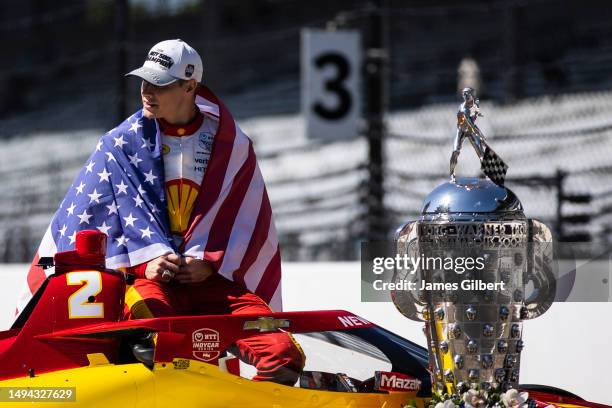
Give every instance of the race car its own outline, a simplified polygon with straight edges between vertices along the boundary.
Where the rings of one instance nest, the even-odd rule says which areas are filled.
[[[428,355],[425,349],[347,311],[282,312],[266,314],[183,316],[122,321],[126,285],[131,277],[119,271],[105,269],[106,236],[98,231],[82,231],[76,236],[76,250],[56,254],[53,259],[41,259],[41,266],[55,268],[21,314],[10,330],[0,333],[0,407],[26,402],[43,403],[45,407],[61,406],[80,407],[261,407],[402,407],[407,404],[423,408],[431,387],[427,363]],[[309,364],[294,387],[248,379],[248,368],[231,354],[231,346],[239,339],[279,330],[289,331],[304,344],[316,344],[313,354],[306,351],[306,358],[316,360],[322,344],[328,346],[329,356],[320,358],[323,365],[329,367],[329,361],[338,358],[338,349],[345,354],[343,358],[362,359],[365,363],[359,368],[361,379],[346,372],[350,362],[341,360],[334,371],[313,370],[314,361]]]
[[[431,398],[431,380],[426,349],[394,334],[352,313],[343,310],[234,315],[180,316],[123,321],[124,292],[132,277],[122,272],[105,269],[106,236],[98,231],[82,231],[77,234],[75,250],[56,254],[53,259],[40,259],[41,266],[54,269],[9,330],[0,333],[0,406],[22,406],[26,402],[46,407],[223,407],[406,407],[426,408]],[[232,346],[239,339],[274,331],[290,331],[305,349],[307,364],[294,387],[250,380],[249,368],[231,354]],[[552,402],[557,405],[602,407],[560,390],[538,386],[525,386],[542,401]]]

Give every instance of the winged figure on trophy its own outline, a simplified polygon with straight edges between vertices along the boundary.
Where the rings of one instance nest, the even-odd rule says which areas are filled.
[[[450,161],[450,177],[453,184],[456,180],[455,173],[455,169],[464,139],[468,138],[475,150],[481,163],[481,170],[488,178],[496,184],[502,186],[504,183],[505,177],[508,167],[504,161],[494,152],[486,142],[486,138],[476,124],[477,117],[482,116],[479,105],[479,99],[476,98],[474,89],[468,87],[463,89],[462,93],[463,101],[459,108],[457,115],[457,130],[454,142],[453,150]]]

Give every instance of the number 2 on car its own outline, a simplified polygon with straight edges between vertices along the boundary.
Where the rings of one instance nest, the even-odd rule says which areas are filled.
[[[96,303],[95,298],[102,290],[102,280],[101,273],[97,271],[78,271],[76,272],[70,272],[66,274],[66,281],[68,286],[80,285],[84,285],[73,293],[68,300],[68,309],[69,319],[90,318],[104,318],[104,307],[103,303]]]

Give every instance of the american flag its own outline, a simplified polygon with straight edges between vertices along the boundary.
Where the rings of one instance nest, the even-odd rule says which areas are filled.
[[[275,310],[282,310],[280,252],[270,204],[263,179],[257,164],[251,141],[240,129],[222,102],[207,88],[201,87],[195,102],[201,110],[219,118],[219,127],[214,139],[211,156],[193,212],[183,245],[179,248],[174,244],[167,215],[159,125],[156,120],[145,118],[141,110],[103,136],[73,183],[54,216],[42,240],[27,277],[27,285],[16,308],[21,311],[52,269],[44,270],[36,265],[40,257],[53,256],[56,252],[74,249],[75,237],[78,230],[97,229],[108,235],[106,266],[114,269],[137,265],[165,254],[178,253],[209,261],[215,270],[223,276],[241,284],[261,297]]]

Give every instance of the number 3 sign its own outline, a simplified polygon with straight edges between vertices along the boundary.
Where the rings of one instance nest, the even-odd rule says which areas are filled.
[[[302,110],[306,124],[306,130],[308,137],[318,139],[333,140],[357,137],[361,108],[359,87],[360,83],[361,58],[360,37],[358,32],[353,30],[337,31],[311,30],[302,30]]]

